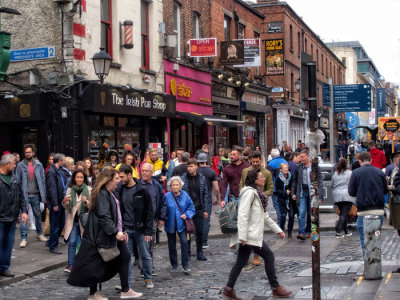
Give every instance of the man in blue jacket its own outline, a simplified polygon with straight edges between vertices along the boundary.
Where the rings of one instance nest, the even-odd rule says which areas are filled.
[[[193,202],[196,212],[195,216],[192,218],[195,226],[196,232],[196,239],[197,259],[203,261],[207,260],[202,251],[203,237],[203,222],[208,219],[208,193],[209,193],[206,180],[204,176],[197,172],[197,160],[193,158],[189,159],[187,167],[189,171],[181,177],[184,183],[183,190],[188,193]],[[189,254],[190,252],[190,245],[191,241],[190,238],[188,242],[189,248]]]
[[[46,193],[45,176],[43,166],[38,160],[34,159],[34,146],[29,144],[24,146],[24,153],[25,159],[18,164],[16,170],[16,175],[21,185],[25,201],[27,205],[31,205],[35,221],[35,225],[37,233],[36,239],[46,243],[47,239],[43,235],[41,219],[40,202],[46,203]],[[20,247],[23,248],[27,246],[27,228],[26,224],[21,224],[20,228],[21,240]]]
[[[367,215],[377,215],[381,216],[381,225],[383,221],[385,198],[384,200],[384,195],[389,192],[387,182],[384,173],[379,169],[371,165],[371,156],[370,152],[362,152],[359,156],[359,160],[361,167],[353,171],[349,182],[348,191],[350,196],[356,197],[357,215],[358,215],[357,222],[357,229],[359,234],[362,251],[364,258],[364,241],[363,218]]]
[[[9,269],[11,262],[11,256],[15,238],[15,233],[16,221],[19,215],[19,212],[22,211],[21,219],[21,223],[26,224],[27,218],[27,207],[21,191],[21,187],[17,177],[13,174],[15,167],[15,157],[11,154],[6,154],[1,157],[0,164],[0,276],[13,277],[15,276]]]

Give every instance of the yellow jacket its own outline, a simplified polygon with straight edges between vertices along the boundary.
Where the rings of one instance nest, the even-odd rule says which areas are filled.
[[[140,178],[138,170],[132,166],[131,165],[132,169],[132,177],[138,179]],[[120,170],[118,169],[120,168],[122,164],[121,163],[119,164],[115,167],[116,170]]]

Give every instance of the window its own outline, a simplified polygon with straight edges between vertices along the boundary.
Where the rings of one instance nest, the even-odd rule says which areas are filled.
[[[342,57],[342,63],[345,67],[346,65],[346,57]]]
[[[258,76],[259,74],[260,76],[260,67],[255,67],[254,75]],[[259,39],[260,38],[260,34],[256,32],[254,32],[254,37],[255,39]]]
[[[324,75],[324,56],[325,55],[321,54],[321,74]]]
[[[231,40],[231,34],[230,30],[231,24],[231,18],[229,18],[229,17],[225,15],[224,18],[224,37],[225,41],[227,41]]]
[[[313,44],[311,44],[311,57],[313,61],[314,59],[314,53]]]
[[[319,70],[319,51],[317,48],[316,53],[316,67],[318,73]]]
[[[180,58],[180,36],[181,32],[180,27],[180,7],[177,5],[179,4],[174,4],[174,32],[176,35],[176,45],[174,53],[176,58]]]
[[[308,42],[306,38],[305,41],[304,52],[306,52],[307,54]]]
[[[298,34],[298,54],[300,58],[301,50],[301,36],[299,31]]]
[[[243,24],[239,23],[238,26],[238,37],[236,38],[240,39],[244,39],[245,37],[245,26]]]
[[[141,0],[141,26],[142,48],[142,55],[141,62],[142,68],[147,69],[151,68],[150,67],[149,50],[149,4],[147,1]]]
[[[291,24],[290,27],[290,51],[293,52],[293,28]]]
[[[193,38],[199,38],[200,36],[199,21],[199,17],[198,13],[194,13],[193,16],[192,30],[193,34]]]
[[[101,46],[105,48],[105,52],[107,52],[112,58],[112,0],[101,0],[100,6],[101,22]]]

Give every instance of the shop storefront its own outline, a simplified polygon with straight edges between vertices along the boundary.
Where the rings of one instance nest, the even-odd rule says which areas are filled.
[[[198,118],[194,119],[191,115],[206,116],[213,116],[213,108],[211,100],[211,73],[199,70],[180,64],[164,60],[165,82],[165,93],[176,97],[176,106],[177,116],[173,116],[169,121],[171,135],[170,146],[171,151],[177,147],[182,147],[187,151],[192,154],[204,144],[209,144],[213,149],[214,143],[214,138],[212,126]]]
[[[276,144],[282,145],[283,141],[288,141],[286,142],[295,149],[298,140],[305,141],[306,139],[306,116],[305,112],[298,107],[293,105],[273,105],[276,110]]]
[[[168,95],[132,89],[123,89],[119,87],[107,86],[103,86],[96,84],[90,84],[85,90],[81,98],[82,104],[81,124],[83,133],[82,140],[84,156],[89,155],[94,161],[98,161],[109,149],[116,149],[121,155],[126,145],[131,145],[136,153],[142,156],[146,148],[154,144],[160,145],[160,151],[164,154],[168,154],[168,150],[169,135],[167,123],[167,118],[175,117],[175,97]]]

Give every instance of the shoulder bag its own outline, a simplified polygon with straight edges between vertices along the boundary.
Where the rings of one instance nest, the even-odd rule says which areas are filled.
[[[120,255],[120,252],[116,244],[115,246],[107,249],[108,248],[98,248],[98,251],[104,262],[108,262],[116,258]]]
[[[195,226],[193,220],[191,219],[186,218],[184,221],[185,221],[186,232],[189,233],[194,233],[195,231]],[[174,199],[181,214],[182,216],[183,214],[183,213],[181,209],[177,200],[173,194]]]

